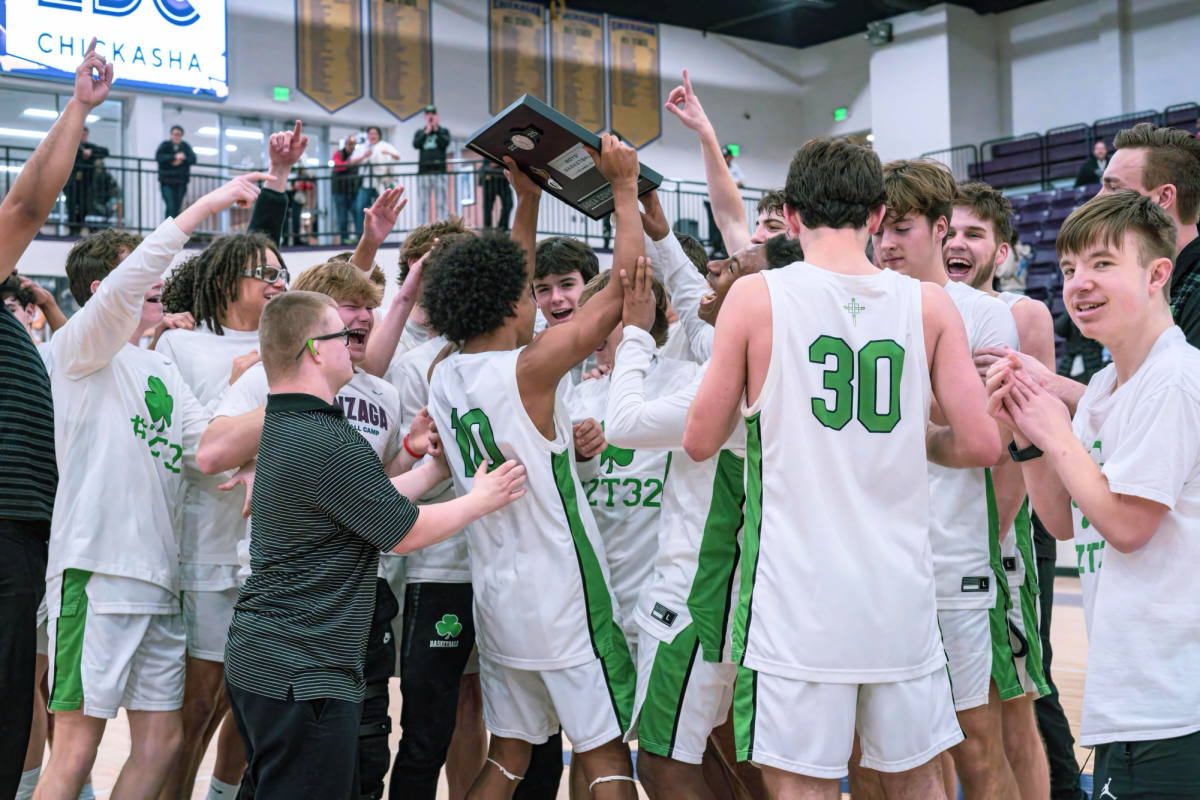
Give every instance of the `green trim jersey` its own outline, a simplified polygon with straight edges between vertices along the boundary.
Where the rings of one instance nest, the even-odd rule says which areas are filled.
[[[692,381],[673,393],[650,397],[647,374],[653,362],[654,343],[648,332],[626,326],[622,344],[618,347],[605,414],[608,440],[618,446],[672,452],[671,474],[664,490],[653,573],[643,587],[636,609],[636,620],[642,630],[668,645],[693,623],[705,661],[729,661],[727,642],[737,584],[736,564],[739,556],[742,521],[745,426],[741,422],[720,454],[700,462],[693,461],[681,447],[687,412],[703,377],[705,366],[692,368]]]
[[[676,453],[668,450],[622,447],[610,442],[598,458],[594,477],[582,480],[583,488],[605,546],[613,589],[622,613],[624,631],[631,641],[636,641],[637,625],[635,612],[640,594],[653,569],[658,548],[658,535],[668,477],[674,477]],[[644,391],[649,399],[671,394],[688,385],[696,369],[696,364],[659,358],[652,361],[645,372]],[[576,389],[576,400],[581,413],[606,425],[606,404],[610,394],[610,376],[584,381]]]
[[[1032,575],[1036,595],[1036,562],[1033,555],[1032,528],[1028,510],[1023,507],[1012,527],[1001,541],[1001,549],[1002,565],[1010,588],[1015,590],[1026,584],[1026,575]],[[1038,302],[1023,295],[1007,292],[1001,292],[996,296],[1011,310],[1020,301]]]
[[[458,496],[469,493],[477,467],[486,461],[491,468],[512,458],[527,470],[526,495],[466,527],[480,655],[503,665],[525,670],[557,670],[575,666],[622,651],[627,652],[619,612],[611,587],[605,549],[576,471],[571,424],[561,390],[555,399],[555,439],[547,440],[526,413],[517,384],[516,367],[521,350],[468,354],[454,353],[435,367],[431,382],[428,409],[440,432]]]
[[[938,609],[992,608],[996,602],[997,580],[1005,579],[1001,559],[996,502],[983,468],[953,469],[930,463],[929,467],[930,535],[937,586]],[[970,351],[989,346],[1007,346],[1018,351],[1019,343],[1015,322],[1007,306],[1000,300],[960,282],[950,281],[944,287],[961,314],[965,326]]]
[[[409,433],[413,420],[421,410],[428,405],[430,366],[447,343],[445,337],[437,336],[407,352],[393,363],[387,378],[399,392],[401,440]],[[406,577],[407,582],[469,583],[471,579],[466,533],[461,531],[441,542],[407,554]],[[422,497],[418,504],[445,502],[454,498],[453,481],[447,480]]]
[[[142,349],[128,342],[139,326],[144,298],[189,238],[169,218],[100,283],[98,290],[51,340],[56,450],[60,475],[53,516],[46,576],[53,578],[69,568],[146,582],[160,588],[160,598],[179,594],[179,546],[174,524],[185,450],[194,450],[209,419],[209,412],[195,399],[174,363],[159,352]],[[172,613],[167,610],[124,613]]]
[[[1105,546],[1105,538],[1072,502],[1074,542],[1080,576],[1089,652],[1081,718],[1081,746],[1091,746],[1113,742],[1145,741],[1181,737],[1200,730],[1200,683],[1195,677],[1200,655],[1200,595],[1192,585],[1196,563],[1200,563],[1200,351],[1188,344],[1181,328],[1173,326],[1162,333],[1137,371],[1119,387],[1114,364],[1095,374],[1079,402],[1072,424],[1074,433],[1098,464],[1112,492],[1157,502],[1168,509],[1147,544],[1130,554]]]
[[[740,589],[734,620],[732,656],[743,667],[794,680],[821,683],[890,683],[921,678],[946,664],[937,625],[933,568],[929,538],[929,501],[925,437],[932,394],[925,351],[920,282],[890,270],[863,276],[842,275],[799,262],[762,273],[770,295],[773,336],[769,364],[760,396],[743,411],[747,423],[746,504]]]

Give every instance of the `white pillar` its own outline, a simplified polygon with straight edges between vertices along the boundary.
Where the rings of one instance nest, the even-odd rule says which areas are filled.
[[[125,99],[127,110],[127,125],[126,155],[134,157],[153,158],[158,145],[166,138],[163,129],[163,99],[156,95],[138,94]]]

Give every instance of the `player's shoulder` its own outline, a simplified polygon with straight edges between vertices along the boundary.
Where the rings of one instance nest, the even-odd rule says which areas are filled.
[[[1200,402],[1200,350],[1188,343],[1180,328],[1175,326],[1163,333],[1151,356],[1139,371],[1139,395],[1148,396],[1164,390],[1176,388],[1196,402]]]
[[[399,393],[396,387],[389,382],[359,369],[355,369],[354,376],[348,386],[370,401],[382,405],[386,405],[389,410],[397,410],[399,406]]]
[[[1032,335],[1040,331],[1053,337],[1053,318],[1048,307],[1042,302],[1035,299],[1017,295],[1013,303],[1008,308],[1015,321],[1023,341],[1028,338],[1026,334]]]

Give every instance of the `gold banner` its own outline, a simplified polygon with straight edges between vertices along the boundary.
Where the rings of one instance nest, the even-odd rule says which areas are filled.
[[[369,0],[371,95],[373,99],[401,120],[410,118],[432,103],[432,49],[431,45],[430,0]]]
[[[552,84],[553,107],[589,130],[598,133],[605,128],[604,99],[604,66],[603,23],[601,15],[567,10],[551,23]]]
[[[359,0],[296,0],[297,80],[299,90],[329,112],[333,112],[361,98],[364,93],[362,60],[361,6]]]
[[[490,114],[496,114],[527,92],[544,101],[546,97],[546,58],[544,5],[518,0],[490,0],[489,25]]]
[[[657,24],[609,16],[610,126],[613,131],[637,148],[642,147],[661,136],[661,98],[659,68],[659,40]]]

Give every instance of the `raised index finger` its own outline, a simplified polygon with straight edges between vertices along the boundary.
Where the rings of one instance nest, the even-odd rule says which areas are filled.
[[[686,68],[683,71],[684,87],[686,95],[693,96],[693,91],[690,82],[689,74]]]

